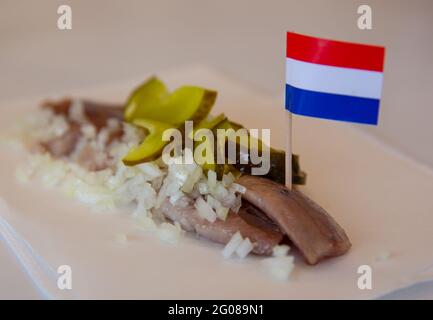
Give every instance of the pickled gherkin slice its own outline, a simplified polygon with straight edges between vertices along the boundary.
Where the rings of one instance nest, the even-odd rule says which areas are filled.
[[[172,128],[179,128],[188,120],[198,123],[207,117],[216,99],[217,93],[214,91],[194,86],[183,86],[170,93],[162,81],[155,77],[152,77],[136,89],[133,92],[127,101],[124,113],[124,120],[147,130],[149,134],[139,146],[130,150],[123,160],[124,163],[130,165],[151,160],[160,156],[163,148],[169,141],[162,141],[162,135],[165,130]]]
[[[130,122],[136,119],[145,118],[171,124],[177,126],[188,120],[191,120],[197,123],[206,118],[215,102],[217,94],[216,91],[206,89],[194,86],[183,86],[170,93],[162,81],[155,77],[153,77],[133,91],[126,104],[124,115],[125,121]]]
[[[161,141],[164,131],[170,129],[180,129],[185,139],[185,133],[182,129],[185,121],[192,120],[194,128],[187,137],[193,140],[196,132],[201,129],[208,129],[212,131],[214,136],[213,145],[213,163],[209,163],[209,158],[201,165],[204,171],[214,170],[220,178],[229,171],[236,176],[243,173],[250,174],[253,168],[259,166],[252,163],[249,156],[251,152],[251,145],[257,146],[256,153],[261,153],[263,144],[261,140],[248,134],[247,140],[229,137],[220,146],[215,139],[217,135],[217,129],[231,129],[235,131],[245,128],[242,125],[231,121],[223,114],[210,118],[208,116],[215,102],[217,95],[216,91],[194,86],[182,86],[171,93],[157,77],[152,77],[132,92],[126,104],[124,112],[124,120],[146,130],[148,134],[139,146],[132,148],[123,159],[124,164],[130,165],[153,160],[161,156],[162,150],[169,141]],[[280,183],[285,183],[285,152],[269,147],[270,155],[270,170],[264,177]],[[224,148],[227,157],[229,143],[236,143],[236,164],[217,164],[216,157],[219,148]],[[300,168],[298,155],[292,155],[292,184],[306,184],[306,174]],[[202,152],[202,156],[206,156],[206,150],[212,150],[209,139],[203,137],[201,141],[194,141],[194,149],[199,148],[198,152]],[[240,163],[240,159],[247,159],[248,163]]]
[[[222,113],[218,115],[209,119],[205,119],[200,122],[194,129],[190,134],[190,138],[193,139],[193,134],[199,130],[202,129],[207,129],[211,130],[217,126],[224,121],[228,120],[227,119],[227,117]]]
[[[127,155],[121,160],[127,165],[132,165],[148,161],[153,160],[161,155],[163,149],[167,142],[162,140],[163,133],[166,130],[174,129],[172,125],[165,123],[153,120],[141,118],[142,119],[135,119],[132,123],[137,126],[146,130],[147,131],[147,135],[139,146],[131,148]]]
[[[168,91],[163,82],[156,77],[152,77],[133,91],[129,97],[126,104],[124,114],[124,120],[127,122],[132,122],[134,119],[146,117],[147,113],[149,113],[151,109],[155,108],[160,105],[161,101],[168,95]],[[153,120],[160,120],[159,118]]]
[[[292,183],[294,184],[301,185],[305,185],[306,183],[307,174],[303,171],[300,169],[300,165],[299,156],[300,155],[292,154]],[[285,158],[285,154],[283,150],[284,156]]]
[[[251,174],[251,170],[255,165],[249,161],[247,164],[241,164],[239,160],[242,158],[241,150],[248,150],[249,154],[251,151],[250,147],[252,139],[257,140],[252,144],[258,146],[259,153],[263,144],[261,140],[249,135],[248,138],[248,145],[242,145],[242,139],[238,139],[235,141],[236,145],[236,163],[228,167],[228,165],[217,165],[215,170],[219,176],[231,169],[235,169],[242,173]],[[279,183],[284,184],[285,182],[285,151],[269,147],[270,155],[270,167],[269,171],[264,177]],[[292,154],[292,184],[302,185],[306,184],[306,173],[300,169],[299,159],[298,155]],[[217,129],[230,129],[237,130],[244,127],[242,125],[226,120],[225,120],[214,128],[215,134]],[[227,148],[228,146],[228,141],[225,144],[226,151],[225,149],[226,157],[228,152]]]
[[[221,123],[227,120],[226,116],[224,114],[220,114],[210,119],[206,119],[200,122],[197,126],[191,133],[190,138],[192,139],[194,134],[201,129],[207,129],[212,130]],[[215,157],[216,153],[216,141],[212,141],[214,146],[207,146],[207,148],[203,148],[204,150],[213,149],[213,163],[206,162],[201,165],[202,169],[206,172],[209,170],[217,171],[217,166]],[[196,149],[204,143],[208,144],[211,142],[207,139],[204,138],[200,141],[194,141],[194,149]],[[206,158],[206,153],[202,155]]]

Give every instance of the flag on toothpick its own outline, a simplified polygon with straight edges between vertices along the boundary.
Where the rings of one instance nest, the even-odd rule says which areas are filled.
[[[385,48],[383,47],[324,39],[287,32],[285,106],[288,111],[287,116],[287,125],[288,129],[286,151],[286,186],[292,188],[292,146],[291,113],[320,118],[367,124],[378,125],[379,108],[382,86]]]
[[[286,64],[286,109],[295,114],[314,117],[344,121],[377,125],[378,119],[383,76],[384,56],[384,47],[322,39],[288,32],[287,37]]]

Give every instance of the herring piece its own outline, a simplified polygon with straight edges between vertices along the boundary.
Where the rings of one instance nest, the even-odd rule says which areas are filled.
[[[44,142],[40,142],[38,146],[41,150],[49,152],[55,158],[67,157],[75,153],[76,162],[89,170],[94,171],[105,169],[108,165],[104,154],[87,145],[79,149],[80,141],[87,134],[92,137],[91,129],[99,131],[98,137],[100,145],[108,145],[113,141],[122,137],[123,133],[121,126],[114,123],[122,119],[123,107],[110,105],[100,104],[89,101],[74,101],[69,98],[54,102],[48,101],[42,104],[42,108],[46,108],[57,114],[64,116],[69,125],[68,129],[63,135]]]
[[[68,98],[57,101],[47,101],[42,104],[42,108],[47,108],[52,110],[56,114],[62,114],[70,118],[69,112],[74,103],[74,102],[81,103],[83,109],[84,115],[98,130],[103,127],[107,126],[109,119],[116,119],[122,122],[123,118],[123,111],[124,107],[121,105],[116,105],[103,103],[99,103],[87,100],[78,101],[78,102]]]
[[[328,257],[332,257],[341,255],[347,252],[351,246],[349,239],[344,231],[325,210],[299,191],[295,190],[288,190],[285,186],[264,178],[247,175],[243,175],[236,182],[242,185],[247,189],[242,197],[262,211],[278,225],[279,229],[287,235],[294,244],[301,252],[309,264],[315,264]]]
[[[71,124],[66,132],[62,135],[58,137],[52,139],[46,142],[41,142],[39,145],[43,150],[49,152],[53,157],[58,158],[70,155],[74,150],[79,140],[81,135],[80,126],[77,124]]]
[[[207,239],[223,244],[227,244],[236,232],[240,232],[242,236],[249,239],[253,246],[252,252],[258,255],[271,255],[273,247],[282,241],[282,234],[270,229],[265,229],[255,225],[247,223],[241,216],[230,211],[225,221],[217,219],[212,223],[201,217],[192,204],[187,205],[182,207],[171,204],[169,200],[165,200],[162,204],[159,209],[162,214],[172,221],[179,222],[183,229],[187,231],[194,232]],[[241,208],[240,213],[245,209]]]

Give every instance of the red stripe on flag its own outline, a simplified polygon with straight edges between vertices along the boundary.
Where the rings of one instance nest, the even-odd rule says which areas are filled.
[[[287,32],[287,40],[286,57],[307,62],[332,66],[377,71],[382,72],[383,70],[385,48],[384,47],[361,44],[323,39]]]

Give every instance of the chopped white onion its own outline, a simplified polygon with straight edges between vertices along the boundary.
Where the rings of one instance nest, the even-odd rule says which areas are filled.
[[[96,127],[89,123],[81,126],[81,132],[86,139],[91,139],[96,137]]]
[[[203,198],[199,197],[200,198],[197,198],[195,203],[194,206],[197,210],[199,216],[213,223],[216,219],[216,214],[215,212]]]
[[[194,186],[197,182],[202,176],[203,173],[201,168],[200,166],[196,166],[193,171],[189,174],[185,182],[182,187],[182,191],[186,192],[184,193],[189,193],[193,191]]]
[[[272,257],[263,259],[263,263],[268,269],[272,277],[278,280],[288,280],[290,275],[294,268],[294,260],[293,256],[281,256],[277,257]]]
[[[217,177],[216,172],[212,170],[208,170],[207,177],[208,175],[208,185],[210,189],[211,189],[215,188],[217,181]]]
[[[207,184],[203,182],[200,182],[196,185],[198,185],[198,189],[200,194],[204,195],[209,193],[209,189]]]
[[[145,231],[148,232],[153,232],[157,231],[158,228],[154,221],[151,217],[147,216],[139,216],[135,218],[141,228]]]
[[[231,193],[225,188],[221,182],[217,181],[213,187],[209,186],[210,192],[212,196],[221,202],[227,202],[229,197],[230,197]]]
[[[248,238],[245,238],[239,245],[236,249],[236,253],[240,258],[244,258],[252,251],[253,247],[252,243],[250,241]]]
[[[234,234],[224,248],[222,252],[222,254],[224,257],[225,258],[230,258],[232,255],[236,250],[241,243],[242,243],[243,239],[239,231]]]
[[[237,192],[243,194],[246,192],[246,188],[245,187],[241,185],[236,183],[232,183],[230,187],[230,190],[234,192]]]
[[[222,180],[225,187],[228,187],[234,182],[235,178],[231,172],[227,173],[229,174],[224,174],[223,176],[223,180]]]
[[[174,225],[170,223],[162,223],[159,227],[157,231],[158,236],[160,240],[166,243],[171,244],[176,244],[178,243],[181,236],[182,232],[179,225]]]
[[[242,204],[241,195],[239,194],[235,199],[235,203],[231,206],[231,210],[235,213],[239,213],[238,212]]]
[[[225,221],[227,217],[229,212],[229,208],[223,207],[222,206],[216,209],[216,211],[217,217],[222,220]]]
[[[272,250],[273,256],[277,257],[282,256],[286,256],[288,253],[290,249],[291,248],[287,245],[275,245]]]
[[[184,193],[180,190],[177,191],[177,192],[170,196],[169,200],[172,205],[174,205],[178,200],[184,196]]]
[[[208,195],[206,196],[207,202],[211,208],[216,209],[220,207],[221,207],[221,203],[210,195]]]
[[[69,112],[69,118],[74,121],[78,123],[87,123],[87,118],[85,114],[84,107],[82,100],[78,99],[74,99],[73,101],[72,99],[71,105],[68,112]]]

